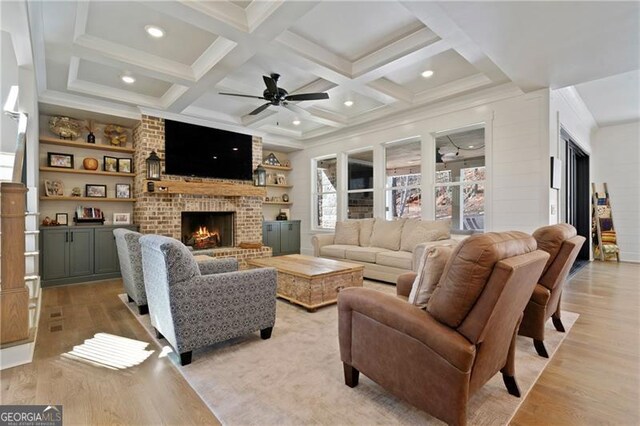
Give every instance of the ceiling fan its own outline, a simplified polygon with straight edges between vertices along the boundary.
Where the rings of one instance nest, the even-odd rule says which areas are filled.
[[[290,104],[291,101],[299,101],[318,100],[329,99],[329,95],[325,92],[315,93],[306,93],[289,95],[285,89],[277,87],[277,82],[280,76],[279,74],[273,73],[268,76],[262,76],[266,87],[262,96],[255,96],[239,94],[219,92],[219,94],[224,95],[266,100],[267,102],[249,113],[249,115],[256,115],[262,112],[270,105],[278,106],[282,106],[299,114],[308,115],[307,111],[293,104]]]

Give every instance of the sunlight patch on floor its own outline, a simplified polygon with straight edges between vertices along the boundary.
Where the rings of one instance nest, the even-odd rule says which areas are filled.
[[[133,367],[142,363],[155,351],[151,350],[145,350],[149,343],[106,333],[96,333],[93,338],[85,340],[83,344],[75,346],[72,351],[63,354],[62,356],[72,359],[88,363],[93,365],[115,370],[121,370]]]

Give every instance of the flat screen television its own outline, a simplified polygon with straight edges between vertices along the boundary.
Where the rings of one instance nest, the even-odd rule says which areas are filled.
[[[252,180],[252,136],[218,129],[169,120],[165,120],[165,174],[240,180]]]

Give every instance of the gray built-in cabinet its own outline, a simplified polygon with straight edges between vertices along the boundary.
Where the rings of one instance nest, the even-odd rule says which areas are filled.
[[[113,229],[120,227],[136,231],[137,227],[132,225],[122,226],[88,225],[81,226],[57,227],[41,227],[40,232],[40,268],[43,286],[50,286],[120,277],[120,270]]]
[[[263,244],[272,248],[273,256],[293,254],[300,254],[300,220],[292,220],[290,221],[267,221],[263,222]]]

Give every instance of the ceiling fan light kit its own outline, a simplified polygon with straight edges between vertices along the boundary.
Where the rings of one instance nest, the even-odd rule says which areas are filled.
[[[269,76],[262,76],[266,87],[262,96],[255,96],[231,93],[219,92],[221,95],[242,97],[265,100],[268,101],[248,114],[251,115],[258,115],[271,105],[276,106],[282,106],[297,113],[307,113],[303,109],[289,103],[293,101],[297,102],[302,101],[320,100],[329,99],[329,95],[325,92],[315,93],[306,93],[289,95],[286,89],[278,87],[277,83],[280,77],[279,74],[274,73]]]

